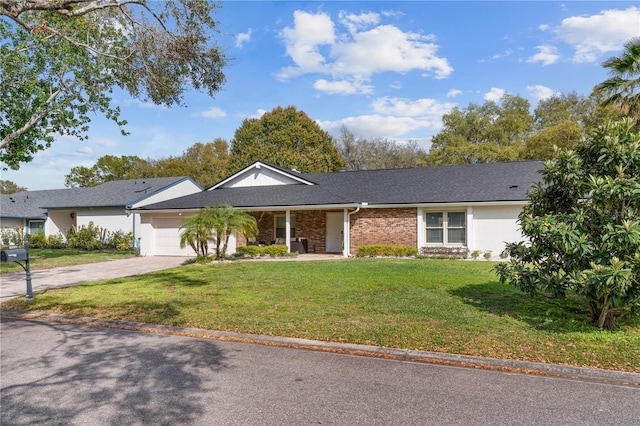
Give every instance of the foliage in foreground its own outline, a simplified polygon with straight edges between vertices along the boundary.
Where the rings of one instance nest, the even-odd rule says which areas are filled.
[[[575,151],[565,150],[560,152],[558,159],[546,162],[542,182],[530,193],[530,204],[525,207],[519,217],[521,228],[530,241],[508,244],[506,250],[512,260],[496,266],[501,282],[510,283],[528,293],[549,293],[555,296],[563,296],[572,291],[585,298],[589,305],[592,320],[599,328],[615,329],[614,317],[640,313],[640,134],[634,130],[634,120],[627,119],[614,123],[610,122],[592,133]]]
[[[36,153],[49,147],[57,135],[69,135],[85,139],[93,113],[99,113],[123,127],[127,122],[120,119],[120,109],[112,103],[113,88],[120,88],[135,98],[167,106],[182,103],[182,95],[190,87],[214,96],[226,79],[221,69],[227,64],[224,52],[211,41],[217,33],[218,25],[213,16],[219,5],[211,2],[183,0],[147,1],[89,1],[67,0],[14,1],[4,0],[0,2],[0,82],[0,160],[14,170],[22,163],[31,161]]]

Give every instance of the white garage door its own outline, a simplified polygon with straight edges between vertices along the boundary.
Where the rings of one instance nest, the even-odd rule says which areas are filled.
[[[189,245],[185,249],[181,249],[179,244],[180,240],[180,233],[179,228],[182,217],[176,217],[174,218],[154,218],[153,223],[154,233],[155,255],[162,256],[195,256],[195,253]]]

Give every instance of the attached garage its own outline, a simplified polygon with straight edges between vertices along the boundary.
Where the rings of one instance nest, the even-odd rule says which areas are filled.
[[[141,216],[140,234],[141,236],[140,254],[144,256],[179,256],[194,257],[195,253],[189,245],[183,249],[180,248],[180,225],[185,216],[183,215],[166,214],[155,216],[143,214]],[[236,249],[236,238],[232,235],[229,240],[227,254],[233,254]],[[209,240],[209,254],[215,253],[215,241]]]
[[[155,255],[162,256],[194,256],[195,254],[192,248],[188,246],[183,249],[180,248],[180,232],[179,228],[182,218],[183,217],[165,217],[163,218],[153,218],[152,221],[154,246],[155,250]]]

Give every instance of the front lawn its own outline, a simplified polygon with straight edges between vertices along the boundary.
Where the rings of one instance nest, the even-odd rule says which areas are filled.
[[[338,261],[300,262],[236,262],[211,265],[190,265],[155,273],[94,283],[36,294],[35,300],[29,303],[20,298],[6,302],[2,307],[188,327],[355,343],[564,364],[640,372],[640,317],[619,323],[620,331],[610,332],[597,329],[588,324],[588,308],[575,300],[569,301],[570,309],[562,309],[560,300],[530,297],[511,287],[500,284],[492,270],[493,263],[434,260],[355,259]]]
[[[107,261],[118,259],[122,259],[135,256],[132,251],[89,251],[70,249],[29,249],[29,262],[30,270],[47,269],[58,267]],[[0,265],[0,273],[24,272],[22,268],[14,262],[3,263],[3,261]]]

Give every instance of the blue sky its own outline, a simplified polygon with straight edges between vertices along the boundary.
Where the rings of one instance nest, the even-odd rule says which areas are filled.
[[[230,141],[243,119],[255,117],[278,106],[294,105],[334,136],[343,125],[359,136],[389,138],[401,143],[411,139],[428,149],[430,138],[441,129],[441,116],[456,107],[498,99],[504,92],[528,98],[534,109],[539,100],[561,92],[588,95],[593,87],[609,77],[600,63],[620,53],[625,42],[640,34],[640,7],[636,1],[469,1],[323,1],[226,1],[216,15],[222,33],[216,39],[232,60],[225,71],[227,82],[214,99],[197,92],[187,92],[184,107],[164,108],[136,100],[121,92],[115,94],[114,102],[121,107],[130,136],[121,136],[116,125],[98,116],[92,122],[87,142],[63,137],[18,171],[1,171],[3,177],[31,190],[64,188],[64,177],[74,165],[92,166],[101,155],[136,155],[146,159],[179,155],[196,141],[205,143],[220,137]]]

